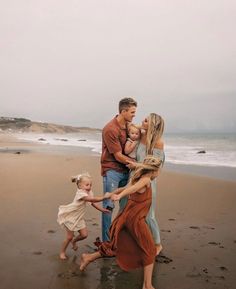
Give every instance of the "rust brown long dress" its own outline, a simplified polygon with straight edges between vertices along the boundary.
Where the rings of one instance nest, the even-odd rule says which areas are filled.
[[[153,238],[149,228],[145,220],[151,205],[152,198],[151,185],[142,193],[137,192],[130,195],[128,202],[124,210],[113,220],[110,230],[110,242],[103,242],[99,248],[99,251],[102,256],[116,256],[117,263],[123,270],[128,271],[139,267],[143,267],[153,263],[155,258],[155,254],[156,250]]]

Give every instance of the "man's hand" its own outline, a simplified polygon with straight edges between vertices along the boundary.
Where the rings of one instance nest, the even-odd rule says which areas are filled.
[[[101,211],[106,214],[111,214],[111,211],[105,208],[104,209],[103,207]]]
[[[133,161],[129,161],[128,159],[127,163],[129,164],[126,165],[128,168],[132,170],[136,168],[137,164],[137,163]]]

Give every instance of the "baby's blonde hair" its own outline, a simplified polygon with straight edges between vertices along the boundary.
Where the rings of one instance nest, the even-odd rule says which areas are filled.
[[[131,128],[135,128],[135,129],[139,130],[140,136],[141,134],[141,130],[140,126],[137,125],[133,123],[132,123],[128,124],[128,125],[127,129],[129,134]]]
[[[91,175],[90,177],[89,173],[85,172],[87,173],[83,173],[76,176],[72,176],[71,179],[71,181],[76,183],[78,187],[85,178],[91,179]]]
[[[137,166],[132,177],[131,178],[131,184],[133,184],[137,182],[142,176],[151,172],[153,172],[158,171],[161,166],[162,162],[162,160],[152,155],[147,155],[149,156],[146,156],[143,162],[144,163],[141,163],[137,164]]]

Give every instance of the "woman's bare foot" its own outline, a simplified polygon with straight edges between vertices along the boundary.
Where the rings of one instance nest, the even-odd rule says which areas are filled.
[[[75,251],[79,250],[78,249],[78,247],[75,241],[72,241],[72,249]]]
[[[59,256],[61,260],[65,260],[69,257],[66,256],[64,252],[61,252]]]
[[[87,266],[90,262],[89,254],[85,254],[85,253],[81,255],[80,266],[80,270],[83,271],[84,271]]]
[[[158,256],[162,250],[163,248],[161,244],[157,244],[156,247],[156,256]]]

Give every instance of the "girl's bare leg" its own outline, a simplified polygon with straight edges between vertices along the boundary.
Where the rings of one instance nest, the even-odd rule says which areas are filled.
[[[68,258],[67,257],[65,253],[66,253],[66,250],[69,244],[73,239],[74,235],[74,232],[73,232],[66,228],[67,235],[65,240],[64,241],[62,245],[61,251],[59,257],[60,255],[60,259],[64,260]]]
[[[154,264],[153,263],[144,267],[144,278],[143,285],[142,289],[155,289],[152,285],[152,276],[153,268]]]
[[[155,245],[156,247],[156,256],[158,256],[162,250],[163,248],[161,244],[157,244]]]
[[[94,253],[92,253],[82,254],[81,259],[80,266],[80,270],[83,271],[87,266],[90,262],[92,262],[97,259],[102,257],[101,253],[98,251]]]
[[[88,234],[87,228],[86,227],[84,228],[80,230],[79,229],[79,233],[72,241],[72,249],[76,251],[78,248],[77,244],[75,243],[77,242],[86,238],[87,238]]]

